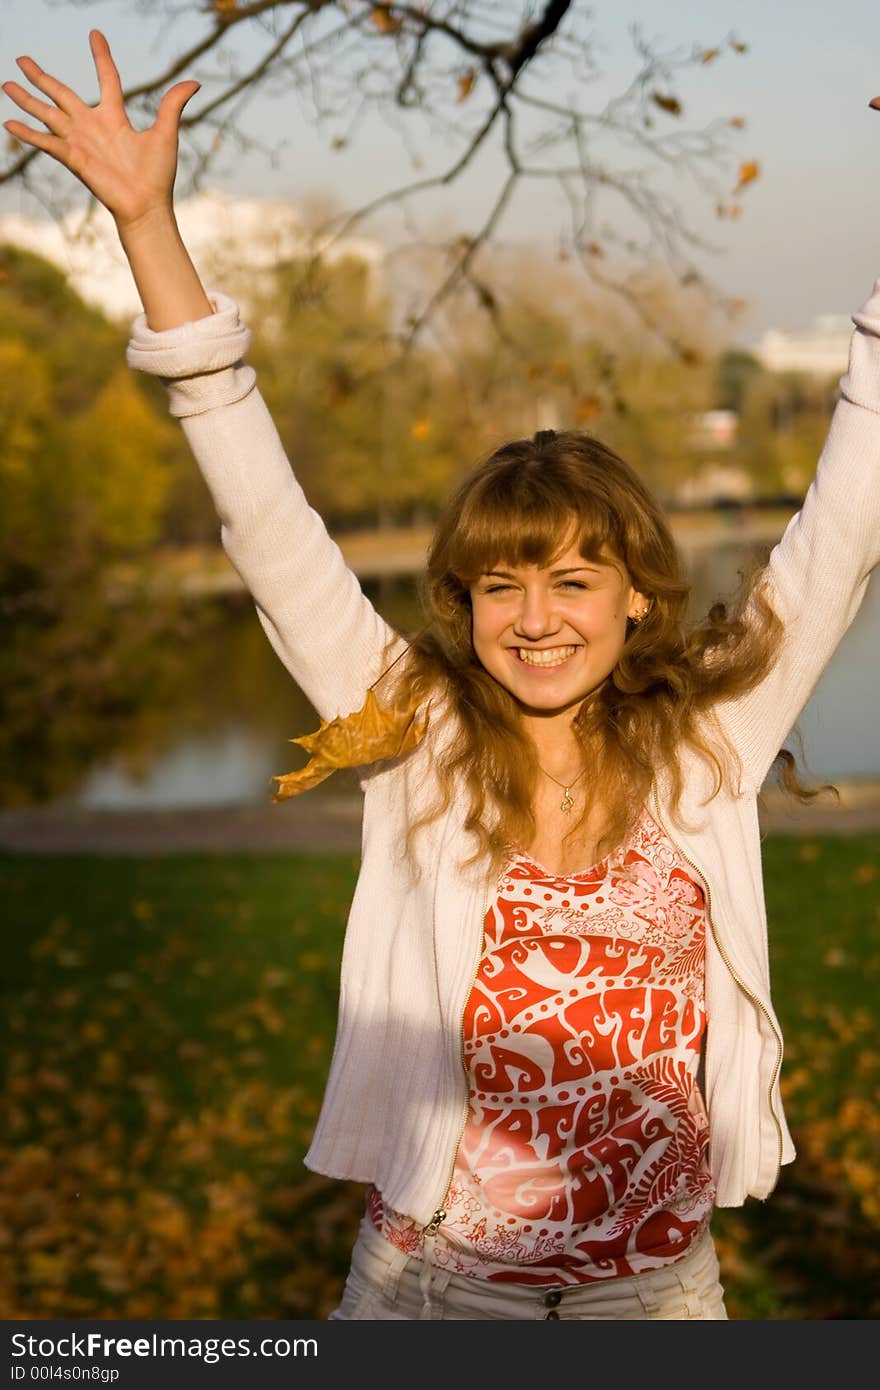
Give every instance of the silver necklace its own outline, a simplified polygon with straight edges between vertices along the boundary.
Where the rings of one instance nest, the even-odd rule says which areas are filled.
[[[544,768],[539,765],[539,769],[553,782],[563,790],[563,797],[560,805],[560,809],[563,813],[568,814],[572,811],[574,804],[570,791],[585,774],[587,770],[585,767],[577,777],[567,784],[560,781],[547,772]]]

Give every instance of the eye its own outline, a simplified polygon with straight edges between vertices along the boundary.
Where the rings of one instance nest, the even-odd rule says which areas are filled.
[[[573,581],[567,580],[562,582],[561,587],[565,587],[584,591],[588,590],[590,586],[581,581]]]
[[[491,585],[486,586],[483,592],[487,594],[490,594],[498,592],[503,592],[510,589],[511,585],[496,583]]]

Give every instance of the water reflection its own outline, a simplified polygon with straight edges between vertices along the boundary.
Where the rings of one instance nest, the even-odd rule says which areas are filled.
[[[278,661],[260,627],[249,597],[216,604],[202,629],[198,623],[187,663],[191,679],[133,719],[117,751],[83,767],[80,778],[55,804],[98,809],[132,809],[267,804],[274,789],[271,777],[300,765],[305,758],[287,740],[317,726],[317,714]],[[799,720],[805,743],[807,773],[819,778],[880,777],[880,742],[874,710],[877,648],[880,635],[880,587],[875,574],[862,608]],[[714,598],[729,596],[750,556],[738,546],[713,551],[705,564],[694,567],[693,611],[703,611]],[[384,615],[408,631],[420,621],[413,583],[398,580],[379,591],[370,584],[364,586]],[[332,776],[321,789],[332,795],[350,794],[357,786],[351,773]],[[786,744],[800,753],[791,737]]]

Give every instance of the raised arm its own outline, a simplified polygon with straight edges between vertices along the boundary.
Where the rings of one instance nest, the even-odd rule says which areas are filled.
[[[10,134],[55,158],[78,178],[113,215],[145,312],[136,324],[127,356],[131,366],[160,375],[169,387],[171,410],[182,423],[219,513],[223,546],[256,601],[259,618],[276,652],[324,719],[359,708],[367,688],[378,676],[394,632],[374,610],[296,481],[249,367],[242,360],[250,339],[231,301],[206,293],[179,234],[173,204],[181,112],[200,85],[192,80],[178,83],[165,94],[152,127],[136,132],[126,116],[119,74],[104,35],[92,29],[89,39],[100,85],[100,102],[93,108],[27,56],[17,59],[22,73],[47,100],[41,100],[16,82],[5,82],[2,89],[15,104],[46,127],[42,132],[14,119],[3,123]],[[404,648],[402,638],[390,650],[390,661]]]
[[[786,627],[780,654],[769,673],[754,691],[718,706],[718,713],[743,758],[744,784],[759,790],[780,747],[796,722],[863,601],[871,574],[880,561],[880,278],[867,301],[853,317],[856,326],[851,345],[848,370],[840,382],[840,394],[814,478],[802,504],[771,553],[766,573],[767,593]]]

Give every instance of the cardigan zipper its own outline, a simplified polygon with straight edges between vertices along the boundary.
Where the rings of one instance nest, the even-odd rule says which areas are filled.
[[[749,989],[733,968],[716,930],[711,910],[711,890],[708,877],[682,848],[670,833],[659,812],[659,805],[655,797],[657,809],[657,819],[670,840],[689,864],[699,874],[706,886],[707,898],[707,916],[714,941],[721,957],[735,982],[743,992],[756,1006],[766,1019],[771,1032],[776,1040],[777,1056],[768,1091],[768,1100],[770,1111],[776,1126],[778,1145],[778,1168],[782,1166],[782,1127],[774,1105],[773,1092],[781,1067],[783,1052],[779,1034],[767,1009],[760,999]]]
[[[440,1225],[448,1215],[442,1205],[453,1179],[457,1154],[466,1126],[469,1107],[467,1095],[467,1071],[465,1057],[464,1019],[468,999],[473,988],[482,953],[485,920],[488,909],[492,886],[491,881],[487,885],[480,921],[480,929],[477,939],[477,945],[471,973],[471,983],[466,995],[460,1022],[459,1037],[459,1054],[462,1071],[465,1081],[465,1103],[457,1138],[455,1143],[449,1176],[438,1204],[428,1225],[423,1228],[423,1235],[434,1238]]]

